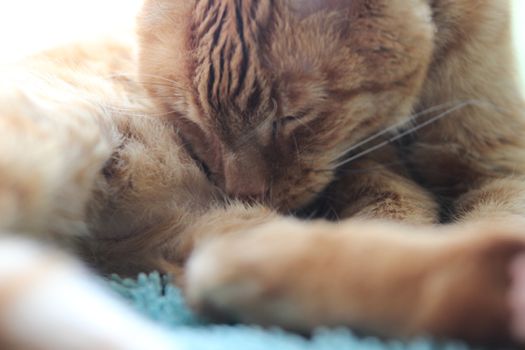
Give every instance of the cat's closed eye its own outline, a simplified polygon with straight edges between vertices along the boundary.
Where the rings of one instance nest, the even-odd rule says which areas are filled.
[[[293,122],[297,121],[303,118],[305,116],[296,116],[291,115],[284,117],[279,120],[282,125],[286,125]]]
[[[300,121],[304,116],[297,116],[289,115],[278,119],[272,122],[272,136],[273,140],[277,139],[277,138],[282,130],[288,126],[292,126],[296,123],[299,123]]]

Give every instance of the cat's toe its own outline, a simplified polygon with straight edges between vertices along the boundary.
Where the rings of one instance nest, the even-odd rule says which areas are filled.
[[[187,264],[185,287],[185,291],[188,302],[198,312],[219,321],[235,321],[265,325],[276,325],[289,324],[292,318],[297,324],[293,304],[289,302],[290,276],[298,273],[294,262],[300,263],[298,257],[304,249],[299,239],[303,235],[294,235],[294,223],[283,222],[277,227],[270,227],[271,230],[258,231],[216,239],[197,249]],[[284,229],[289,233],[286,240],[279,240]]]
[[[250,268],[246,266],[248,262],[243,259],[243,253],[229,250],[220,242],[214,242],[198,250],[188,262],[186,274],[186,296],[189,303],[195,310],[201,314],[219,321],[239,321],[244,318],[239,314],[253,303],[260,293],[262,288],[256,276],[248,271]]]

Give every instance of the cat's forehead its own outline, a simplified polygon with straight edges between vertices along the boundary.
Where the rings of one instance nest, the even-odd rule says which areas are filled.
[[[192,38],[194,57],[194,91],[204,116],[219,130],[224,129],[223,133],[234,137],[280,114],[294,112],[294,106],[304,105],[310,96],[314,102],[322,98],[327,79],[335,83],[336,74],[329,78],[324,71],[330,64],[330,52],[341,51],[336,38],[326,41],[318,30],[308,33],[304,31],[298,32],[299,19],[294,23],[295,18],[286,13],[287,7],[283,7],[270,0],[252,1],[222,0],[220,1],[197,1],[195,9],[192,30]],[[287,106],[289,110],[282,110],[283,105]],[[331,34],[328,29],[324,28],[325,32]]]
[[[272,99],[273,89],[269,73],[263,62],[262,52],[268,38],[271,24],[272,1],[243,2],[231,0],[211,2],[200,1],[196,5],[196,12],[192,38],[194,44],[195,76],[194,83],[199,101],[205,114],[221,119],[226,119],[230,126],[234,122],[240,122],[259,119],[259,117],[268,113],[269,103]]]
[[[375,92],[377,86],[387,86],[389,82],[401,81],[412,70],[422,66],[429,54],[429,47],[434,30],[424,9],[428,7],[425,0],[334,0],[327,1],[301,0],[190,0],[183,2],[168,0],[150,0],[149,11],[145,11],[146,15],[158,8],[164,12],[164,22],[160,23],[149,16],[142,16],[142,67],[149,68],[148,73],[171,77],[177,82],[174,93],[180,101],[189,102],[194,110],[210,121],[233,127],[240,124],[260,123],[263,119],[303,108],[307,103],[318,105],[327,100],[327,96],[348,96],[363,87]],[[299,8],[293,5],[308,4],[308,12],[302,11],[303,16],[298,16]],[[172,91],[160,91],[157,95],[168,96]],[[186,103],[180,109],[183,114]],[[167,101],[172,106],[176,103]]]

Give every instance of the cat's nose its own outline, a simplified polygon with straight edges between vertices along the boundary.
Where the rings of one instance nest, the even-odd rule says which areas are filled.
[[[234,157],[230,157],[230,159],[225,159],[224,168],[224,172],[225,190],[228,195],[234,198],[251,201],[262,201],[264,198],[268,190],[268,173],[259,160],[251,161],[244,161],[241,159]]]

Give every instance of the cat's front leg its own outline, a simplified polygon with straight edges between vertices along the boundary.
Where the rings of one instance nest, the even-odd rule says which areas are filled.
[[[337,224],[322,222],[306,223],[284,217],[246,232],[221,237],[198,249],[189,262],[186,283],[188,299],[196,308],[213,315],[225,316],[235,320],[308,332],[318,326],[350,326],[356,329],[388,336],[405,337],[428,334],[443,338],[457,338],[477,342],[503,342],[511,340],[511,319],[521,311],[509,308],[511,291],[520,289],[519,281],[511,281],[510,267],[525,251],[525,239],[512,233],[514,229],[488,225],[457,227],[411,227],[398,224],[348,221]],[[478,231],[491,229],[492,235],[479,235]]]

